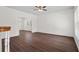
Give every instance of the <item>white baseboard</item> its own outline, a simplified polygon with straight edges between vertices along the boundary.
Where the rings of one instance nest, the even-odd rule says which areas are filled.
[[[56,35],[65,36],[69,37],[73,37],[75,36],[70,36],[59,34],[47,32],[36,31],[40,33],[42,33],[52,34]],[[33,33],[35,33],[34,31]]]

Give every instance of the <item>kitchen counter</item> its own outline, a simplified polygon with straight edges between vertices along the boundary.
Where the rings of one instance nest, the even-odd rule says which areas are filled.
[[[0,32],[3,32],[10,31],[11,27],[9,26],[0,26]]]

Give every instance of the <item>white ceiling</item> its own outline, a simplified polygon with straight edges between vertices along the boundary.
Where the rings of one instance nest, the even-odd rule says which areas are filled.
[[[31,13],[36,14],[40,13],[38,11],[34,11],[35,7],[33,6],[6,6],[9,8],[15,9],[21,11]],[[43,11],[42,13],[49,13],[58,11],[68,9],[73,9],[73,6],[47,6],[46,9],[47,7],[47,11]]]

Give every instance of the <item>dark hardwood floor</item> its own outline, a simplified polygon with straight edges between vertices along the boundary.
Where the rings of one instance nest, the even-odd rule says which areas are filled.
[[[50,51],[55,52],[71,52],[78,51],[75,43],[74,39],[71,37],[62,36],[49,34],[43,33],[34,33],[33,36],[33,47],[35,47],[40,50],[43,51],[48,51],[52,52]]]
[[[14,37],[11,38],[10,43],[10,51],[13,52],[77,52],[78,51],[74,40],[72,37],[61,36],[57,35],[50,34],[35,32],[37,33],[33,33],[29,31],[20,31],[20,36]]]

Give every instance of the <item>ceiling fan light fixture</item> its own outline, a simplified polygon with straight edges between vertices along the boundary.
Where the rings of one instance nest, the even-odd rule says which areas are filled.
[[[36,10],[40,12],[45,11],[47,11],[46,6],[34,6],[37,8],[33,10]]]
[[[44,10],[40,9],[37,11],[41,11],[40,12]]]

